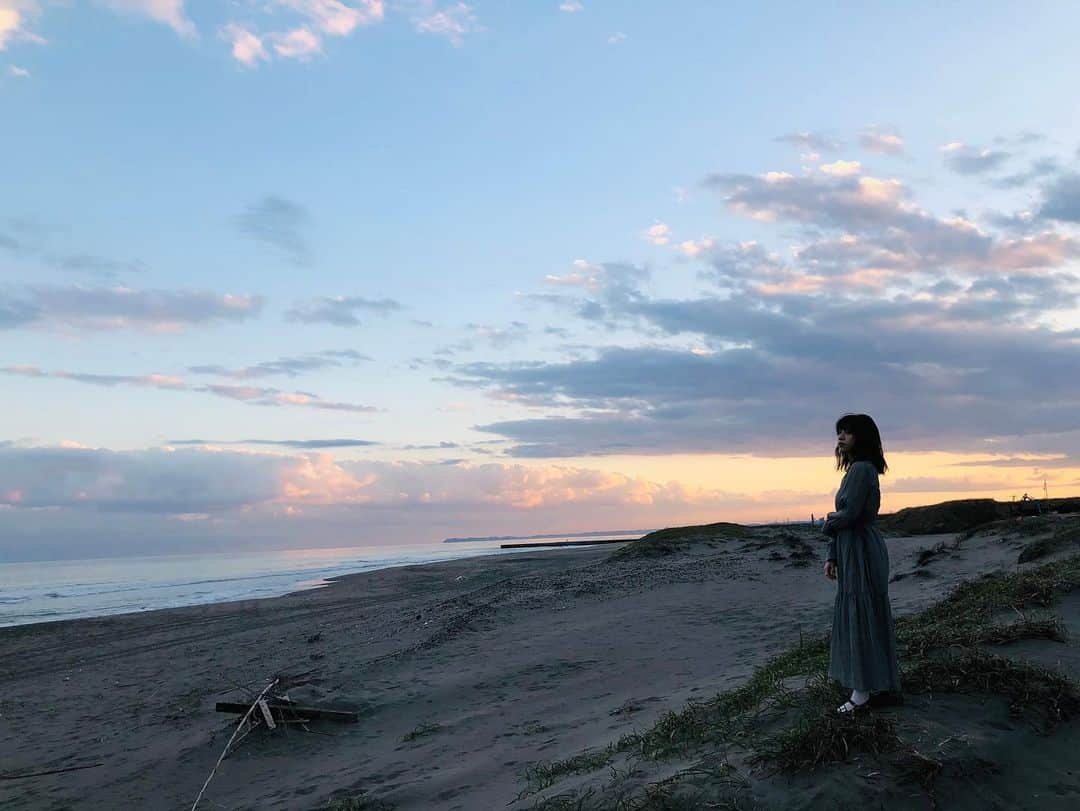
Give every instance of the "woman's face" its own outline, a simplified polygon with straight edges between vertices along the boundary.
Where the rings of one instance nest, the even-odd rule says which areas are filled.
[[[848,454],[853,450],[855,443],[855,435],[845,428],[840,428],[837,433],[837,444],[838,448],[842,454]]]

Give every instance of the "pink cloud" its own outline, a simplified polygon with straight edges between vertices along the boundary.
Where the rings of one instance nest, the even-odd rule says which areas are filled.
[[[36,0],[0,0],[0,51],[5,50],[9,43],[18,40],[24,40],[40,43],[45,42],[42,38],[30,32],[27,27],[31,20],[36,19],[40,14],[40,3]]]
[[[319,36],[306,27],[302,27],[280,34],[271,34],[270,37],[273,42],[275,52],[281,57],[305,60],[316,54],[321,52],[322,44]]]
[[[247,67],[254,67],[259,61],[268,61],[270,57],[261,38],[250,30],[234,23],[229,23],[221,29],[221,35],[232,44],[232,57]]]
[[[195,25],[186,15],[184,5],[184,0],[104,0],[105,5],[119,12],[130,13],[146,17],[169,26],[179,35],[183,37],[195,37],[197,33]]]

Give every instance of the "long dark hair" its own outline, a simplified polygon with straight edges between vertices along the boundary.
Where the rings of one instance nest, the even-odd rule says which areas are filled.
[[[876,424],[870,416],[865,414],[846,414],[836,421],[836,432],[843,430],[855,436],[854,447],[849,454],[842,453],[838,445],[835,450],[838,470],[846,471],[857,461],[868,461],[872,463],[879,474],[884,474],[888,468],[883,451],[880,433]]]

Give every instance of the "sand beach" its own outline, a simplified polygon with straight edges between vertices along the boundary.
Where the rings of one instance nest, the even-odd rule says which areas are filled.
[[[1079,517],[1052,515],[1017,522],[997,519],[963,531],[890,536],[891,596],[904,655],[905,701],[839,724],[825,710],[840,694],[819,678],[821,638],[829,629],[834,585],[820,574],[824,542],[809,530],[724,524],[669,530],[626,545],[535,551],[390,569],[341,578],[328,588],[276,598],[1,629],[0,642],[0,805],[6,809],[189,809],[237,723],[237,717],[214,711],[219,701],[249,702],[274,676],[306,674],[288,694],[296,702],[358,712],[357,723],[323,722],[255,729],[222,762],[198,807],[209,809],[853,808],[1070,808],[1080,802],[1076,679],[1080,671],[1080,604],[1078,550]],[[39,777],[20,775],[85,766]]]

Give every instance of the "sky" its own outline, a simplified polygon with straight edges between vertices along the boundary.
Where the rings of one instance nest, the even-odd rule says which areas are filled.
[[[800,520],[829,511],[839,478],[832,457],[835,418],[852,411],[875,416],[891,468],[883,480],[883,510],[958,498],[1080,495],[1080,99],[1074,91],[1080,8],[1066,3],[779,3],[376,0],[0,0],[0,560],[431,542],[447,537],[642,529],[714,521]]]

